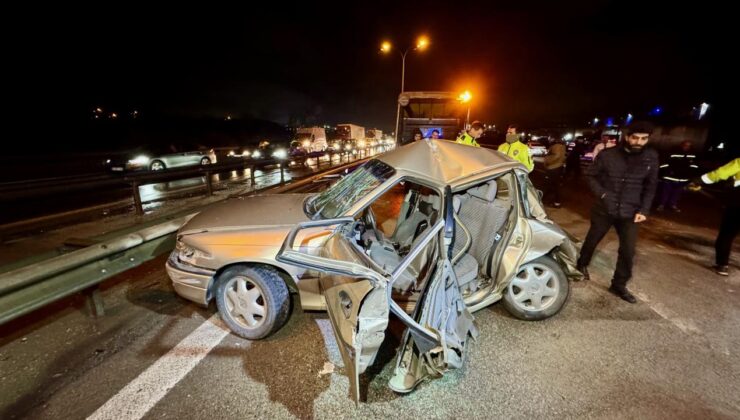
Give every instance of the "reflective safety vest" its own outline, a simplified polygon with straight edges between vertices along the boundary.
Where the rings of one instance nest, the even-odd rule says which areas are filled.
[[[466,132],[464,132],[456,139],[456,143],[463,144],[471,146],[480,147],[480,146],[475,139]]]
[[[740,186],[740,158],[736,158],[725,165],[711,172],[704,174],[701,178],[704,183],[710,184],[729,179],[729,178],[733,178],[733,186],[736,187]]]
[[[517,141],[513,143],[504,143],[499,146],[498,151],[507,155],[517,160],[523,164],[527,169],[530,173],[534,167],[534,163],[531,155],[529,147],[520,141]]]

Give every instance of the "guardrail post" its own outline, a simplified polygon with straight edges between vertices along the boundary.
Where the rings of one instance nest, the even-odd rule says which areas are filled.
[[[132,184],[133,193],[135,205],[135,210],[137,215],[143,215],[143,208],[141,200],[141,198],[139,190],[139,182],[137,181],[133,181]]]
[[[86,297],[86,303],[89,313],[94,317],[99,317],[104,316],[104,304],[100,290],[99,286],[94,286],[94,287],[87,289],[84,293]]]
[[[283,162],[279,164],[280,168],[280,182],[281,184],[285,182],[284,173],[284,166],[285,166],[284,162]]]
[[[249,167],[250,173],[250,183],[253,188],[255,185],[255,166],[253,165]]]
[[[213,194],[212,179],[210,171],[206,171],[205,173],[206,179],[206,183],[207,195],[210,196]]]

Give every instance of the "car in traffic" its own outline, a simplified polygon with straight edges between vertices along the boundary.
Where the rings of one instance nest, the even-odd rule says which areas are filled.
[[[496,151],[437,140],[411,143],[370,160],[320,193],[265,195],[236,199],[209,207],[182,225],[166,268],[177,294],[205,306],[214,299],[223,320],[234,333],[248,339],[262,339],[282,327],[290,314],[290,294],[297,293],[303,310],[327,310],[349,376],[351,396],[357,401],[360,375],[372,362],[385,336],[391,312],[406,326],[390,387],[398,393],[410,392],[423,380],[442,376],[447,370],[461,367],[471,339],[478,334],[472,313],[500,301],[516,319],[541,320],[560,312],[569,295],[569,279],[580,275],[574,268],[576,251],[570,236],[548,218],[522,164]]]
[[[104,164],[109,171],[121,173],[135,171],[158,171],[173,168],[202,165],[209,165],[217,162],[215,150],[201,146],[179,146],[171,145],[167,147],[160,147],[156,146],[145,148],[139,148],[119,155],[106,160]]]

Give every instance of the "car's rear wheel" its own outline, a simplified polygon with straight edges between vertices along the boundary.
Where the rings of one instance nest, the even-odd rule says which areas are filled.
[[[290,307],[290,300],[287,286],[276,270],[269,267],[258,267],[236,266],[227,269],[218,277],[215,297],[218,309],[223,320],[234,333],[242,337],[254,340],[264,338],[280,328],[287,319]]]
[[[166,169],[165,163],[159,160],[154,160],[156,161],[151,162],[150,166],[150,170],[155,171],[163,170]]]
[[[521,266],[518,272],[504,292],[504,305],[508,312],[518,319],[527,320],[540,320],[553,316],[561,310],[569,294],[569,283],[567,277],[557,262],[548,256],[542,256]]]
[[[209,158],[205,157],[201,159],[200,164],[203,165],[208,165],[212,162],[211,161]]]

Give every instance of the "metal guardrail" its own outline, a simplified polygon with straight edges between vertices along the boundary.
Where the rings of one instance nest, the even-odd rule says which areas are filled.
[[[93,314],[102,315],[103,308],[97,287],[102,281],[133,268],[172,250],[175,244],[177,230],[188,220],[207,206],[203,206],[196,209],[188,210],[188,214],[180,215],[173,219],[159,222],[151,226],[116,236],[97,244],[41,261],[0,274],[0,325],[75,293],[87,291]],[[281,193],[300,188],[313,183],[318,179],[363,163],[371,157],[367,157],[288,184],[282,182],[270,190],[274,193]],[[250,191],[251,194],[266,190]]]
[[[213,175],[234,170],[249,170],[251,184],[255,183],[255,169],[266,166],[279,165],[281,181],[285,178],[285,170],[290,159],[282,160],[271,158],[258,160],[250,159],[242,159],[232,162],[223,162],[207,165],[184,168],[175,168],[152,172],[141,172],[118,174],[102,174],[73,177],[52,178],[0,184],[0,202],[11,202],[21,199],[39,197],[74,191],[82,191],[110,187],[121,187],[130,186],[137,214],[143,214],[142,202],[139,187],[144,185],[191,178],[205,177],[205,188],[207,196],[213,193]],[[341,163],[343,156],[350,156],[346,153],[338,153]],[[304,158],[320,157],[311,155]],[[330,152],[330,159],[335,154]]]

